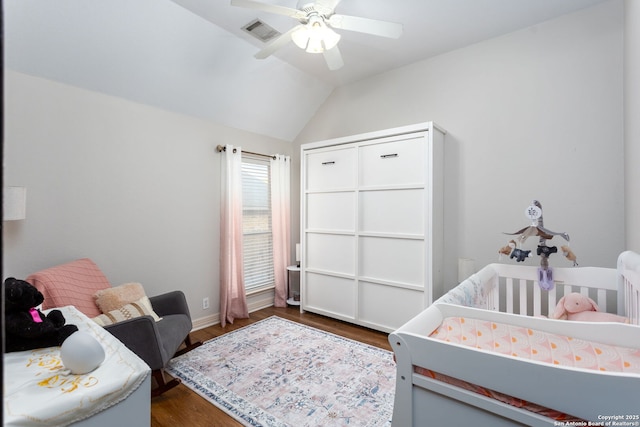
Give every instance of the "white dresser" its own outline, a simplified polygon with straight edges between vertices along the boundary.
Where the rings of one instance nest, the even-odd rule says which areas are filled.
[[[301,310],[314,312],[390,333],[432,303],[433,289],[442,290],[443,204],[443,152],[444,132],[431,122],[306,144],[301,146]]]

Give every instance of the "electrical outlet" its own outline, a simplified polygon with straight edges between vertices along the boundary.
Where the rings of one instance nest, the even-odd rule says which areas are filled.
[[[205,310],[209,308],[209,299],[208,297],[204,297],[202,301],[202,306],[203,310]]]

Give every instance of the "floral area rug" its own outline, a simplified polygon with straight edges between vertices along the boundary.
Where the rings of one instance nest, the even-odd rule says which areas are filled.
[[[274,316],[210,340],[199,347],[171,361],[166,369],[170,374],[181,379],[184,384],[247,426],[361,426],[374,427],[391,425],[395,385],[395,365],[391,352],[351,340]]]

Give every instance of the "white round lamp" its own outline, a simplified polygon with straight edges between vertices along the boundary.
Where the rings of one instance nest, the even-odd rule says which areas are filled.
[[[60,355],[64,366],[71,371],[72,374],[80,375],[88,373],[96,369],[105,359],[105,353],[102,346],[91,334],[82,331],[78,331],[69,336],[63,343],[60,350]]]

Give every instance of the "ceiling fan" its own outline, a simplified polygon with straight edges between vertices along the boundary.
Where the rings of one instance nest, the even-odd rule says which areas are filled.
[[[299,25],[292,28],[269,43],[254,56],[259,59],[266,58],[291,41],[301,48],[310,53],[322,53],[330,70],[337,70],[344,65],[343,59],[337,44],[341,36],[331,28],[358,32],[391,38],[399,38],[404,30],[401,24],[354,16],[336,14],[335,9],[341,0],[317,0],[313,3],[309,0],[299,0],[297,9],[250,0],[231,0],[231,5],[260,10],[293,18],[299,21]]]

